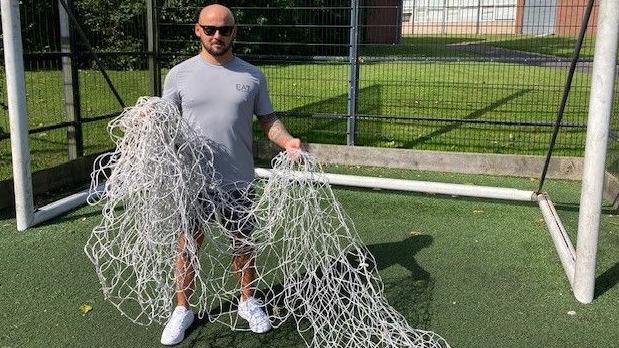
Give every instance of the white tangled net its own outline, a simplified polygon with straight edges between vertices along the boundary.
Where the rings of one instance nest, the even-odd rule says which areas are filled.
[[[194,288],[187,301],[202,315],[238,330],[247,329],[247,323],[236,314],[240,293],[239,278],[251,275],[250,286],[264,306],[275,329],[291,316],[307,345],[313,347],[448,347],[447,342],[435,333],[411,328],[403,316],[387,303],[374,259],[357,235],[353,225],[336,199],[315,158],[303,152],[292,158],[283,153],[274,158],[272,176],[266,180],[224,191],[219,184],[213,165],[213,153],[207,142],[181,118],[177,109],[166,101],[154,97],[140,99],[135,107],[128,108],[108,125],[117,149],[97,159],[92,177],[90,204],[103,203],[102,221],[93,231],[85,247],[86,253],[95,266],[105,297],[136,324],[164,323],[174,309],[176,292]],[[104,190],[95,190],[105,180]]]

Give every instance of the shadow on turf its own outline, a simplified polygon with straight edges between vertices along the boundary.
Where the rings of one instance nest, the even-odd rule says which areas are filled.
[[[581,209],[578,203],[561,203],[553,202],[554,207],[555,206],[556,211],[562,211],[577,212]],[[602,215],[603,214],[617,214],[618,211],[611,206],[603,206],[601,210]]]
[[[464,126],[467,121],[480,119],[484,115],[528,93],[532,91],[532,89],[522,89],[495,101],[480,109],[474,111],[463,117],[462,117],[461,121],[453,122],[438,129],[428,134],[423,135],[411,141],[405,142],[402,147],[407,148],[415,148],[420,144],[429,142],[433,139],[445,134],[451,132]]]
[[[415,235],[401,241],[369,245],[368,248],[375,258],[379,271],[397,265],[406,269],[406,275],[394,277],[382,277],[385,288],[384,293],[390,304],[406,317],[408,322],[412,327],[420,329],[429,329],[431,325],[431,310],[434,282],[429,272],[422,268],[416,260],[415,255],[421,250],[430,246],[433,242],[433,237],[426,235]]]
[[[402,266],[406,271],[406,275],[402,276],[383,278],[384,293],[389,303],[404,316],[412,327],[426,329],[430,326],[432,294],[434,285],[429,273],[421,267],[415,259],[416,253],[432,244],[433,238],[427,235],[419,235],[410,237],[402,241],[369,245],[367,248],[374,257],[379,271],[395,265]],[[279,327],[266,334],[259,335],[244,331],[233,331],[218,323],[210,323],[206,317],[201,319],[197,319],[187,331],[187,337],[181,346],[195,347],[215,347],[232,346],[255,347],[269,346],[286,347],[305,346],[303,339],[299,336],[294,318],[290,318]],[[231,304],[227,304],[219,308],[212,309],[211,314],[226,312],[230,309]],[[279,284],[270,290],[277,295],[283,291],[283,286]],[[348,260],[354,264],[356,259],[352,257]],[[311,340],[311,335],[305,338]]]
[[[264,334],[256,334],[245,331],[233,331],[229,328],[219,323],[211,323],[204,319],[196,322],[187,330],[187,338],[178,346],[181,347],[306,347],[297,330],[293,320],[289,320],[278,328]]]
[[[15,212],[14,208],[7,208],[3,209],[0,209],[0,221],[8,220],[11,219],[15,219]]]
[[[59,217],[43,222],[38,226],[45,226],[61,224],[68,222],[73,221],[84,218],[99,217],[102,215],[101,210],[97,210],[81,214],[68,213]]]
[[[619,283],[619,261],[614,266],[610,268],[600,275],[596,277],[595,282],[594,299],[598,298],[606,292],[611,289]]]

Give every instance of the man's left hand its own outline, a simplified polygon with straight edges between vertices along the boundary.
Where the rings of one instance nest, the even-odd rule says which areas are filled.
[[[286,143],[284,147],[288,155],[291,159],[296,159],[301,151],[301,140],[297,138],[290,138]]]
[[[301,143],[300,139],[296,138],[292,138],[288,140],[285,145],[285,149],[288,151],[297,151],[301,150]]]

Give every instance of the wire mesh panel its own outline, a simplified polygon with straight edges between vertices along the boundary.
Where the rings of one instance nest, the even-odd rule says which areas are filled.
[[[24,55],[27,112],[33,171],[53,167],[95,149],[99,151],[107,149],[112,145],[107,139],[105,122],[98,122],[96,127],[88,127],[85,134],[86,149],[82,149],[83,138],[75,138],[73,129],[81,129],[83,123],[110,117],[122,109],[100,71],[92,52],[96,52],[113,85],[127,104],[134,103],[138,96],[149,94],[149,84],[146,72],[145,13],[145,1],[118,1],[95,2],[87,0],[58,0],[41,2],[32,0],[20,1],[20,15]],[[10,149],[6,108],[6,96],[2,87],[0,94],[2,104],[0,126],[0,162],[2,166],[0,179],[11,178],[10,161]],[[75,69],[76,79],[72,82],[67,76],[71,69]],[[2,62],[1,81],[5,85],[4,61]],[[62,64],[65,58],[72,58],[73,65]],[[71,155],[71,151],[75,152],[76,141],[80,143],[77,152]],[[70,33],[63,34],[63,24]],[[65,15],[65,6],[69,9],[70,15]],[[66,99],[73,92],[75,99]]]
[[[240,57],[260,67],[267,77],[274,106],[292,132],[306,142],[347,144],[347,132],[354,131],[356,145],[443,150],[527,154],[543,154],[547,149],[571,58],[587,0],[358,0],[301,0],[245,1],[219,1],[232,8],[239,26],[234,50]],[[105,119],[121,111],[120,103],[110,84],[127,105],[133,104],[138,96],[151,94],[148,59],[153,56],[160,60],[163,76],[174,65],[198,53],[200,45],[193,32],[199,10],[205,2],[196,0],[159,0],[155,2],[156,35],[159,39],[157,52],[149,52],[147,44],[147,2],[122,0],[100,2],[73,0],[72,9],[86,40],[81,37],[76,26],[72,24],[75,53],[61,51],[59,0],[40,3],[29,0],[21,3],[29,126],[33,134],[43,133],[33,146],[41,147],[49,130],[94,123],[84,128],[84,153],[92,153],[111,145],[105,135]],[[583,151],[597,13],[595,7],[572,85],[555,152],[559,155],[581,155]],[[76,103],[81,119],[78,124],[67,115],[61,59],[72,55],[76,59],[78,98]],[[68,140],[54,136],[54,156],[33,155],[34,169],[49,167],[66,161]],[[0,90],[2,142],[9,142],[5,95]],[[9,145],[2,145],[0,157],[4,167],[10,159]],[[107,83],[88,45],[96,53],[111,82]],[[355,30],[359,33],[358,41],[353,41]],[[608,153],[615,153],[612,141]]]
[[[530,2],[514,0],[406,0],[402,2],[386,0],[363,0],[361,10],[362,40],[360,46],[360,83],[359,104],[371,106],[360,110],[358,133],[359,144],[425,149],[524,154],[543,154],[547,150],[553,124],[555,120],[586,1],[541,0]],[[589,34],[586,39],[570,93],[555,153],[561,155],[581,155],[583,150],[589,92],[593,36]],[[362,91],[368,87],[379,90],[380,98]],[[594,10],[588,33],[595,29],[596,14]]]
[[[94,3],[86,0],[74,0],[76,18],[87,39],[78,39],[79,59],[79,87],[84,138],[84,153],[89,154],[111,149],[112,145],[107,134],[106,126],[109,118],[118,114],[123,108],[114,93],[114,89],[126,106],[134,105],[138,97],[151,94],[147,63],[146,22],[146,1],[123,1],[119,0]],[[100,69],[104,69],[110,80],[109,84]],[[92,52],[88,46],[92,46]],[[95,54],[99,60],[95,60]]]
[[[63,94],[63,82],[60,62],[57,20],[58,9],[53,2],[47,2],[21,1],[20,6],[20,15],[22,30],[22,38],[26,95],[27,124],[30,129],[40,129],[30,136],[31,150],[31,158],[33,170],[43,169],[66,162],[67,146],[66,131],[53,131],[54,126],[65,121]],[[12,177],[10,140],[6,93],[6,87],[4,64],[4,53],[0,56],[2,68],[0,75],[1,84],[0,97],[1,108],[0,133],[0,180]]]
[[[232,8],[238,27],[234,50],[239,57],[259,67],[266,75],[273,105],[292,133],[307,141],[346,144],[346,127],[348,96],[350,1],[336,0],[280,0],[276,1],[236,1],[220,2]],[[177,63],[198,53],[200,45],[192,30],[203,1],[161,1],[158,8],[162,65],[165,71]],[[256,133],[262,132],[256,125]]]

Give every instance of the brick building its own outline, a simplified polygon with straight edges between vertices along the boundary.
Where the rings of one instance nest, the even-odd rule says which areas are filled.
[[[517,15],[515,29],[515,33],[539,35],[576,35],[579,31],[584,13],[588,0],[517,0]],[[588,28],[588,33],[595,33],[597,20],[598,8],[597,3],[593,9]]]
[[[576,35],[579,31],[581,22],[588,0],[416,0],[403,0],[397,5],[401,7],[401,35],[436,34],[518,34],[541,35]],[[597,4],[593,11],[588,31],[593,34],[596,30]]]

